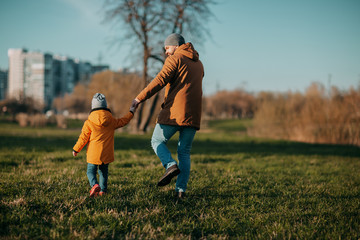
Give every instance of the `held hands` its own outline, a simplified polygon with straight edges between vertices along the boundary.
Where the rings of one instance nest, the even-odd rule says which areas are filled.
[[[140,102],[136,97],[132,102],[132,104],[130,108],[130,111],[133,113],[135,113],[136,109],[137,109]]]

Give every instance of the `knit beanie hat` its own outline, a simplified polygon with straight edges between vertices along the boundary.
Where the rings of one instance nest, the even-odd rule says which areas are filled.
[[[92,102],[92,109],[101,108],[107,108],[107,104],[106,99],[104,95],[100,93],[96,93],[93,97]]]
[[[185,41],[182,35],[175,33],[171,34],[165,39],[164,45],[167,46],[179,46],[185,43]]]

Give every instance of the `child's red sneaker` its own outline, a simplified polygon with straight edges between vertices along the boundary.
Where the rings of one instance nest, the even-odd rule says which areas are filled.
[[[90,191],[90,197],[96,197],[99,193],[101,189],[99,185],[100,184],[95,184]]]

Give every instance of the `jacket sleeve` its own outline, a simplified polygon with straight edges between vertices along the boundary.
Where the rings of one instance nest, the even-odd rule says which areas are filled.
[[[122,127],[127,125],[133,117],[135,115],[131,112],[128,112],[126,115],[121,118],[117,119],[115,119],[115,129]]]
[[[91,133],[91,129],[89,125],[88,120],[86,120],[84,124],[80,135],[78,139],[76,144],[74,145],[73,150],[77,152],[80,152],[87,143],[89,142]]]
[[[168,83],[173,79],[177,71],[177,61],[175,57],[173,56],[169,56],[165,61],[165,62],[162,69],[154,79],[149,83],[147,87],[144,88],[136,98],[142,102],[150,98],[156,93],[159,91]]]

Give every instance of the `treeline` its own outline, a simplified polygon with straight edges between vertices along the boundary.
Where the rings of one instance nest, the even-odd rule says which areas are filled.
[[[73,93],[55,99],[53,105],[57,112],[61,112],[68,111],[70,116],[73,118],[83,119],[87,118],[87,114],[91,109],[91,101],[94,94],[98,92],[103,93],[106,97],[108,106],[111,110],[114,116],[120,117],[126,114],[129,110],[132,101],[144,87],[143,81],[140,75],[136,73],[123,73],[108,71],[94,74],[89,85],[79,84],[75,87]],[[127,128],[135,131],[139,131],[138,118],[141,117],[146,121],[149,117],[151,122],[155,122],[156,114],[150,115],[152,99],[143,104],[144,108],[141,115],[137,114],[135,116],[135,120],[131,121]],[[161,103],[159,100],[156,104],[156,109],[160,108]],[[162,91],[160,94],[162,97]]]
[[[256,108],[256,97],[242,89],[238,89],[233,91],[225,91],[227,90],[220,91],[210,96],[204,98],[204,107],[203,109],[205,117],[217,119],[242,118],[253,118]]]
[[[222,91],[206,98],[206,106],[204,110],[205,116],[213,118],[253,118],[253,126],[247,130],[250,136],[273,138],[271,139],[284,139],[305,142],[360,145],[360,87],[342,91],[334,86],[327,90],[321,83],[313,83],[304,93],[296,92],[277,93],[271,92],[262,92],[255,94],[248,93],[244,90]]]
[[[53,105],[57,112],[69,111],[71,115],[80,115],[85,112],[86,113],[91,110],[91,98],[97,91],[105,94],[109,107],[115,115],[119,116],[125,114],[129,109],[131,102],[144,87],[141,77],[137,74],[133,73],[128,74],[106,71],[94,75],[89,85],[79,84],[75,87],[73,93],[55,99]],[[203,115],[205,119],[253,118],[256,107],[256,98],[253,94],[247,93],[245,90],[240,89],[232,91],[220,91],[213,95],[203,97]],[[153,124],[161,107],[164,91],[159,91],[160,99],[157,104],[155,112],[152,120]],[[145,114],[149,111],[150,103],[151,99],[145,102]]]
[[[328,89],[318,83],[313,83],[304,93],[298,92],[275,93],[271,92],[250,93],[243,89],[238,89],[231,91],[220,91],[212,95],[203,97],[203,121],[214,119],[234,119],[249,118],[253,119],[253,126],[248,130],[248,134],[252,136],[291,140],[318,143],[328,143],[360,145],[360,87],[342,91],[335,87]],[[71,118],[86,119],[91,107],[91,98],[97,91],[106,94],[108,105],[115,116],[120,117],[128,111],[134,97],[145,87],[140,75],[135,73],[118,73],[110,71],[106,71],[94,75],[89,84],[78,84],[74,89],[73,93],[55,99],[53,105],[57,113],[67,112]],[[15,120],[15,112],[38,113],[40,112],[33,108],[34,104],[30,99],[23,99],[18,105],[12,100],[7,100],[0,103],[2,109],[7,108],[8,113],[11,113]],[[159,101],[155,101],[155,109],[150,99],[144,103],[142,114],[144,119],[142,122],[149,122],[152,127],[160,109],[164,92],[160,91]],[[22,119],[22,125],[37,126],[36,122],[22,114],[17,120]],[[130,122],[129,129],[139,130],[139,120]],[[60,118],[55,118],[58,126],[64,126]],[[134,118],[138,119],[140,114],[136,114]],[[43,123],[45,118],[41,118]],[[154,114],[151,113],[154,108]]]
[[[253,122],[253,127],[249,132],[250,135],[265,137],[317,143],[324,143],[345,144],[360,145],[360,87],[357,89],[352,88],[346,91],[340,91],[336,86],[327,91],[322,84],[313,83],[304,94],[296,92],[280,93],[262,93],[257,96],[257,108]]]
[[[93,95],[98,92],[103,93],[106,97],[108,106],[115,115],[123,115],[128,111],[132,101],[138,92],[143,88],[142,81],[138,74],[132,73],[120,73],[109,71],[105,71],[100,73],[94,74],[89,84],[80,84],[76,85],[72,93],[64,95],[63,97],[59,97],[54,100],[53,105],[57,112],[69,111],[70,114],[87,113],[91,110],[91,103]]]

